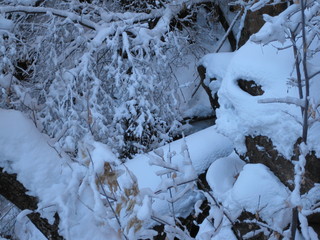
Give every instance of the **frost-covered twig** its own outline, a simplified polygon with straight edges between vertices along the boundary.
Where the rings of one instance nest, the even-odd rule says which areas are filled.
[[[236,15],[230,25],[227,31],[222,38],[219,43],[219,44],[214,52],[216,53],[219,52],[219,51],[223,45],[231,31],[238,19],[241,14],[242,14],[243,10],[241,9]]]

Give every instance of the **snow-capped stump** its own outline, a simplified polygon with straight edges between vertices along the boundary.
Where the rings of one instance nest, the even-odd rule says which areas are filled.
[[[264,94],[264,92],[261,85],[259,85],[252,80],[248,81],[250,80],[238,79],[240,80],[237,80],[239,87],[244,91],[248,93],[253,96],[259,96]]]

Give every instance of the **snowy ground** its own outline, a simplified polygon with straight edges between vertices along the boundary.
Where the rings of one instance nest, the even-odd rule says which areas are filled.
[[[143,197],[139,203],[140,208],[131,210],[141,221],[153,214],[164,215],[172,210],[168,201],[168,188],[170,184],[194,179],[208,168],[206,177],[214,195],[224,208],[212,205],[209,216],[201,225],[197,239],[236,239],[230,228],[230,221],[224,215],[224,210],[233,221],[245,210],[256,216],[255,223],[259,222],[263,229],[271,228],[285,237],[289,237],[289,230],[283,230],[291,220],[291,193],[268,168],[260,164],[245,164],[233,151],[234,146],[239,153],[246,153],[244,138],[249,135],[256,136],[261,135],[268,136],[279,152],[287,158],[291,157],[294,143],[301,134],[301,113],[299,107],[281,103],[262,103],[262,102],[281,98],[296,99],[298,90],[289,83],[295,75],[292,49],[278,50],[285,45],[276,43],[263,46],[250,41],[234,53],[221,53],[207,55],[199,62],[207,68],[207,79],[217,78],[210,86],[213,93],[218,92],[220,107],[217,111],[217,125],[198,132],[187,137],[159,148],[147,154],[139,155],[123,164],[115,157],[107,146],[94,140],[88,136],[79,144],[80,150],[79,156],[76,160],[69,157],[50,139],[38,131],[31,120],[18,111],[0,109],[0,166],[10,173],[17,173],[18,180],[22,182],[32,195],[39,198],[38,211],[52,222],[54,213],[58,212],[61,218],[60,229],[66,239],[103,239],[106,235],[110,239],[120,239],[117,222],[107,205],[106,200],[97,184],[97,177],[106,174],[106,166],[113,166],[119,174],[119,187],[130,189],[136,183]],[[195,202],[204,196],[192,193],[190,189],[176,188],[178,193],[183,193],[174,208],[178,216],[189,214]],[[198,93],[193,101],[184,106],[186,117],[202,114],[204,116],[210,114],[208,102],[202,93]],[[29,211],[23,211],[18,218],[16,234],[25,239],[41,239],[40,235],[35,232],[25,216]],[[238,87],[238,79],[251,80],[261,86],[264,92],[261,96],[252,96]],[[309,148],[320,154],[319,132],[320,122],[316,122],[310,127]],[[319,185],[302,197],[301,203],[305,212],[319,199]],[[320,101],[318,92],[319,82],[316,76],[312,82],[311,104],[316,107]],[[182,67],[177,73],[180,80],[194,74],[194,70],[185,72]],[[112,193],[111,189],[107,194],[118,194],[118,185]],[[184,92],[189,98],[192,93],[189,88]],[[313,64],[320,59],[315,55]],[[159,195],[150,200],[148,196]],[[134,233],[128,232],[129,236],[135,237]],[[126,215],[119,220],[125,221]],[[320,115],[315,111],[315,118]],[[181,175],[173,177],[176,172]],[[310,239],[316,239],[313,234]],[[186,86],[191,82],[185,81]]]
[[[0,143],[2,147],[0,153],[1,165],[8,173],[17,173],[18,180],[24,184],[30,194],[39,198],[38,209],[42,215],[53,221],[53,214],[57,211],[61,218],[60,228],[63,235],[68,239],[89,239],[100,239],[104,236],[113,234],[117,235],[111,226],[101,228],[99,222],[107,224],[104,216],[109,213],[104,206],[101,196],[95,183],[96,175],[103,174],[105,163],[120,163],[104,144],[93,142],[89,137],[85,143],[91,155],[91,163],[73,162],[60,150],[54,146],[53,141],[38,131],[31,120],[27,119],[22,113],[11,110],[0,110],[0,128],[4,130],[0,134]],[[184,160],[185,156],[180,155],[182,147],[185,146],[192,162],[189,172],[185,174],[186,179],[191,176],[195,177],[194,173],[199,174],[208,168],[216,159],[229,155],[232,150],[232,144],[228,139],[219,134],[213,128],[209,128],[174,142],[154,151],[158,153],[162,151],[164,156],[168,156],[170,151],[172,165],[186,169]],[[150,160],[157,156],[153,153],[145,155],[140,155],[124,164],[130,171],[136,175],[141,191],[147,188],[151,191],[157,191],[162,179],[155,173],[162,168],[148,165]],[[188,215],[192,209],[192,205],[201,195],[192,195],[187,193],[176,209],[178,215]],[[165,200],[153,205],[153,210],[163,214],[168,211],[168,204]],[[23,211],[18,218],[20,223],[29,224],[24,216],[29,212]],[[125,172],[120,179],[120,186],[125,186],[128,176]],[[22,224],[16,233],[21,236],[21,230],[27,227]],[[74,213],[72,209],[78,209]]]

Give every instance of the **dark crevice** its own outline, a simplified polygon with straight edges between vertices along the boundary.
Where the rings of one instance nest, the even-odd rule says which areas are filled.
[[[257,84],[252,80],[248,81],[250,80],[239,79],[238,81],[237,79],[238,85],[243,91],[244,91],[253,96],[259,96],[264,94],[264,91],[262,90],[262,86]]]

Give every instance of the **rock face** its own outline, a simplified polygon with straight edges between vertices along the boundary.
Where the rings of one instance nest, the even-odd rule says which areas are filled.
[[[256,84],[253,80],[248,81],[248,80],[239,79],[238,82],[239,87],[244,91],[248,93],[252,96],[258,96],[263,95],[264,91],[263,91],[261,86]]]
[[[298,160],[298,149],[296,143],[294,156],[290,159],[285,158],[279,154],[273,145],[271,140],[265,136],[258,136],[254,137],[250,136],[246,136],[246,141],[247,153],[241,158],[252,163],[261,163],[268,167],[279,179],[279,180],[292,191],[294,187],[293,183],[294,175],[294,167],[291,161]],[[307,155],[306,160],[305,173],[302,181],[301,190],[301,194],[307,193],[316,183],[320,183],[320,159],[316,157],[314,152]],[[307,217],[309,225],[314,229],[316,233],[320,236],[320,215],[318,212]],[[299,143],[300,139],[296,142]]]
[[[276,16],[287,8],[287,3],[281,3],[283,4],[272,5],[266,6],[254,12],[249,11],[245,19],[244,26],[245,26],[242,31],[238,46],[240,47],[244,45],[250,37],[253,34],[257,33],[264,24],[265,22],[263,19],[263,14],[267,14],[271,16]]]
[[[265,136],[258,136],[254,137],[250,136],[246,136],[246,142],[247,152],[242,158],[251,163],[261,163],[268,167],[280,180],[284,184],[292,191],[294,187],[293,183],[294,175],[294,167],[291,161],[298,160],[298,153],[296,149],[296,151],[291,159],[287,159],[280,155],[273,145],[271,140]],[[310,153],[312,154],[307,155],[307,160],[304,177],[302,183],[301,190],[302,195],[307,192],[313,187],[315,183],[320,183],[320,159],[316,157],[314,153]]]

